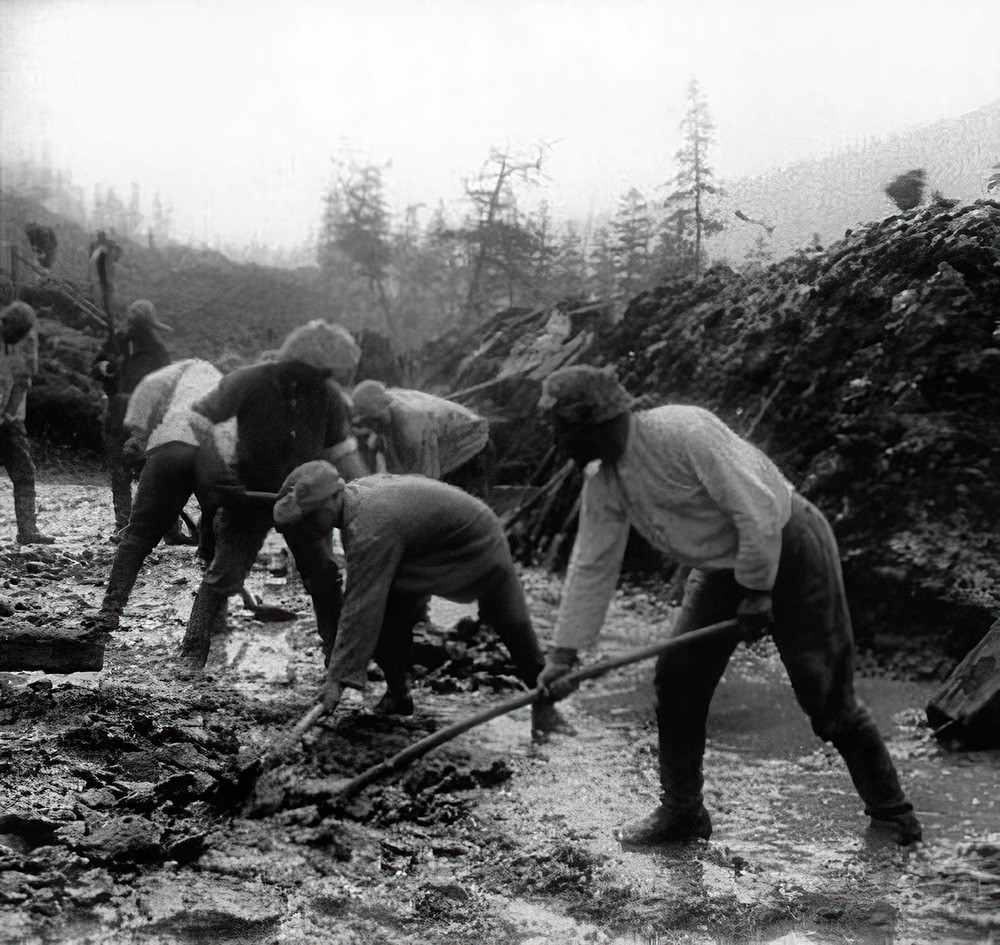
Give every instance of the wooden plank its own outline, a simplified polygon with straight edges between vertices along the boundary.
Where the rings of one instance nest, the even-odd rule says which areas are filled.
[[[105,644],[108,638],[108,633],[47,627],[37,627],[24,621],[14,621],[7,618],[0,629],[0,672],[35,671],[39,670],[52,673],[65,673],[100,670],[103,666]]]
[[[985,635],[932,696],[927,706],[928,721],[936,733],[958,738],[971,744],[982,746],[987,744],[1000,745],[1000,620],[997,620]]]

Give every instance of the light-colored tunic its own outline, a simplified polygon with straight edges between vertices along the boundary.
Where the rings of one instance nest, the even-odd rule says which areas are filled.
[[[781,530],[790,517],[792,487],[772,462],[761,451],[737,435],[710,411],[690,406],[670,405],[632,414],[627,445],[621,458],[614,464],[591,463],[585,471],[579,529],[570,561],[554,636],[556,646],[582,650],[595,644],[618,580],[631,525],[653,546],[682,565],[709,570],[733,569],[738,584],[752,590],[768,590],[774,585],[781,549]]]

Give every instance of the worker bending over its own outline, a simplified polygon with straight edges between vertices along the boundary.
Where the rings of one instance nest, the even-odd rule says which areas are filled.
[[[585,471],[579,527],[567,573],[551,651],[539,682],[557,699],[574,688],[558,681],[576,664],[578,651],[594,645],[617,583],[630,527],[680,564],[692,567],[672,637],[736,616],[746,638],[757,638],[769,628],[800,704],[807,713],[817,735],[837,747],[872,820],[890,829],[902,845],[921,840],[921,830],[875,723],[856,698],[853,683],[853,635],[835,537],[825,517],[793,488],[765,455],[704,409],[676,404],[632,413],[633,400],[608,368],[572,367],[558,370],[545,380],[539,406],[549,412],[557,441]],[[702,764],[710,699],[739,639],[732,633],[660,657],[655,671],[662,803],[647,817],[620,830],[622,843],[641,845],[710,837],[712,823],[703,803]]]
[[[461,602],[478,601],[480,619],[494,630],[507,647],[520,679],[533,688],[544,661],[502,527],[490,508],[459,488],[420,476],[379,474],[345,483],[334,467],[324,462],[310,462],[295,470],[284,483],[274,510],[274,523],[283,531],[292,525],[305,525],[321,536],[340,528],[347,574],[346,592],[335,639],[325,649],[329,665],[322,699],[328,710],[338,705],[343,687],[366,688],[368,661],[374,659],[384,671],[387,689],[380,708],[404,715],[414,711],[407,678],[410,669],[413,627],[422,617],[426,597],[434,595]],[[533,705],[533,730],[550,732],[561,724],[560,716],[550,701]]]
[[[415,473],[439,480],[483,452],[489,441],[489,422],[462,405],[422,391],[389,387],[376,380],[363,380],[352,391],[355,426],[368,467],[377,472]]]
[[[348,333],[342,328],[317,319],[293,331],[278,350],[277,359],[240,368],[225,376],[211,392],[192,403],[191,410],[214,425],[236,418],[235,468],[207,468],[217,457],[203,450],[198,450],[198,478],[215,483],[214,489],[224,496],[212,521],[215,549],[194,602],[182,646],[184,655],[196,668],[205,666],[214,630],[220,629],[228,597],[240,591],[272,524],[272,504],[241,498],[246,491],[276,493],[290,472],[306,461],[322,458],[338,462],[348,478],[365,474],[350,427],[349,403],[332,376],[342,368],[346,347],[355,367],[361,354]],[[290,530],[284,534],[304,584],[313,598],[319,632],[324,640],[333,638],[341,605],[340,578],[329,537]]]

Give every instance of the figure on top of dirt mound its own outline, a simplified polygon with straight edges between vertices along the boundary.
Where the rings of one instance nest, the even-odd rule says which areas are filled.
[[[540,682],[556,698],[570,692],[558,682],[576,663],[578,651],[592,646],[599,635],[619,574],[630,527],[680,564],[692,567],[672,637],[736,616],[746,640],[771,632],[801,707],[808,713],[815,733],[839,749],[869,815],[905,845],[921,839],[921,830],[875,722],[856,699],[853,683],[853,635],[836,542],[830,525],[819,510],[797,493],[771,461],[707,410],[678,404],[633,412],[634,400],[617,381],[612,370],[578,366],[557,370],[545,381],[539,406],[551,416],[556,440],[585,471],[579,527],[566,578],[554,638]],[[710,700],[740,636],[733,633],[660,658],[656,668],[661,804],[648,817],[622,828],[618,839],[632,845],[658,844],[711,835],[711,821],[703,803],[702,762]]]
[[[173,330],[158,319],[152,302],[139,298],[129,306],[125,326],[115,334],[114,344],[110,338],[95,357],[91,374],[103,384],[108,400],[104,431],[105,457],[109,467],[116,526],[119,530],[127,525],[131,511],[131,494],[132,470],[123,459],[122,450],[128,434],[123,425],[130,395],[141,380],[151,372],[170,364],[171,356],[159,333]]]
[[[35,310],[25,302],[15,301],[0,309],[0,464],[6,468],[12,481],[17,529],[16,540],[19,544],[52,543],[54,539],[41,533],[36,524],[35,473],[25,426],[27,393],[38,370],[38,348]]]
[[[294,525],[326,538],[339,528],[344,549],[347,584],[336,634],[323,638],[328,667],[322,700],[328,711],[338,704],[344,686],[365,689],[369,659],[374,659],[383,669],[388,687],[380,708],[400,715],[414,711],[407,678],[412,666],[411,651],[414,625],[423,618],[427,597],[434,595],[461,602],[478,601],[480,618],[494,630],[507,647],[520,678],[532,688],[544,662],[502,526],[485,503],[454,486],[420,476],[380,474],[345,483],[335,467],[325,462],[310,462],[296,469],[285,480],[274,508],[274,522],[285,534]],[[548,733],[563,723],[550,701],[533,705],[533,730]]]
[[[193,604],[182,651],[194,666],[204,666],[210,649],[212,632],[218,629],[229,596],[239,591],[272,525],[272,506],[267,502],[240,499],[243,491],[277,493],[289,473],[302,463],[321,458],[337,463],[348,479],[367,473],[357,451],[357,442],[351,431],[349,402],[334,377],[353,376],[359,352],[350,335],[337,326],[317,320],[293,330],[279,349],[277,359],[236,369],[221,380],[213,390],[193,403],[191,409],[212,424],[237,421],[234,468],[200,469],[199,476],[216,477],[227,497],[212,521],[216,548]],[[340,578],[329,537],[291,529],[284,534],[305,585],[313,599],[319,631],[324,640],[332,637],[340,612]]]

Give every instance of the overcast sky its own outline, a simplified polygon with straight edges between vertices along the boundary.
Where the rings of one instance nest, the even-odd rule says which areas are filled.
[[[619,196],[633,184],[648,192],[672,175],[687,82],[697,75],[717,129],[712,161],[718,177],[733,179],[977,108],[1000,97],[1000,0],[839,0],[824,4],[779,0],[253,0],[0,0],[0,157],[49,155],[91,193],[96,182],[114,186],[126,200],[132,180],[172,201],[177,235],[211,243],[250,240],[286,247],[299,243],[317,223],[332,156],[346,143],[367,160],[393,163],[387,177],[395,205],[459,200],[463,177],[478,170],[493,145],[527,146],[540,138],[553,143],[544,194],[560,216],[614,210]]]

